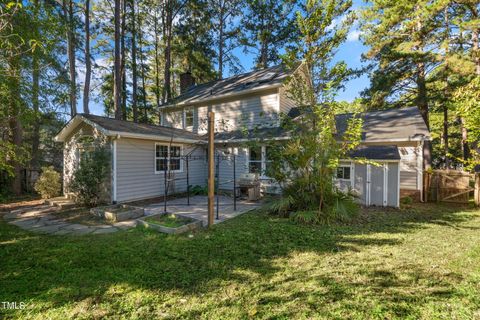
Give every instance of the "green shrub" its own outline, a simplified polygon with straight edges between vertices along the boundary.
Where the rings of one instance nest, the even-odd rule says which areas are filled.
[[[61,178],[60,173],[54,170],[53,166],[46,167],[42,167],[42,172],[40,176],[36,182],[34,186],[35,191],[39,193],[43,199],[53,198],[60,195],[61,189]]]
[[[88,155],[82,158],[79,166],[75,171],[70,186],[71,191],[75,193],[76,195],[77,202],[88,207],[93,207],[98,205],[102,199],[102,194],[105,190],[105,181],[109,172],[109,165],[110,157],[108,152],[105,149],[101,148],[90,152]]]
[[[307,224],[315,224],[319,223],[318,215],[318,211],[298,211],[291,214],[290,217],[292,220],[298,223]]]
[[[359,206],[355,201],[353,196],[348,193],[345,193],[338,191],[333,194],[333,199],[332,203],[330,207],[331,212],[330,216],[336,220],[343,221],[349,220],[357,215],[359,211]]]
[[[413,198],[409,196],[406,196],[400,199],[401,204],[405,205],[409,205],[413,203]]]
[[[194,185],[196,186],[190,187],[190,193],[193,195],[207,195],[208,193],[208,186],[203,186],[203,187],[199,185]]]

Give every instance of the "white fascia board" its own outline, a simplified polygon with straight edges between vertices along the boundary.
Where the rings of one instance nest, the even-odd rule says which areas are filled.
[[[386,159],[365,159],[372,162],[399,162],[402,160]],[[357,163],[361,161],[361,159],[353,159],[349,158],[351,159],[340,159],[339,161],[349,162],[350,161]]]
[[[67,136],[82,122],[84,122],[101,132],[106,135],[108,131],[106,130],[102,127],[95,123],[80,115],[75,115],[64,127],[54,138],[55,141],[60,142],[64,142],[66,137]]]
[[[275,138],[262,139],[258,139],[254,138],[250,139],[246,138],[239,139],[223,140],[214,140],[215,144],[230,143],[239,143],[255,141],[257,140],[262,141],[285,141],[290,139],[290,137],[273,137]]]
[[[199,140],[191,139],[168,136],[152,135],[123,132],[115,131],[106,131],[105,135],[110,136],[112,136],[126,138],[142,139],[146,140],[161,141],[170,141],[180,143],[201,143],[205,141]]]
[[[176,107],[187,106],[201,103],[201,104],[217,100],[234,97],[257,92],[264,91],[271,89],[278,88],[284,85],[282,82],[277,84],[260,87],[250,89],[237,92],[229,93],[221,95],[214,96],[209,98],[198,99],[183,101],[177,104],[171,104],[163,106],[160,106],[160,109],[163,109]]]
[[[413,138],[409,137],[405,138],[383,139],[374,139],[362,140],[359,142],[364,143],[381,143],[386,142],[384,143],[395,142],[408,142],[415,141],[422,142],[420,141],[430,140],[430,137],[428,136],[424,137]]]

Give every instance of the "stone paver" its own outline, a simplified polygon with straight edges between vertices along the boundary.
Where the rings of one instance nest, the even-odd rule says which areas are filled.
[[[100,225],[88,226],[76,223],[70,223],[50,214],[51,212],[61,210],[60,208],[46,205],[40,205],[32,207],[14,210],[2,216],[8,223],[29,231],[57,235],[107,234],[137,226],[137,220],[129,220],[116,223],[112,225]],[[203,225],[207,226],[208,216],[207,206],[208,200],[207,196],[192,196],[190,199],[190,205],[187,204],[187,198],[181,198],[175,199],[167,201],[167,212],[188,216],[202,221]],[[236,210],[234,210],[233,201],[231,197],[223,196],[219,196],[219,217],[214,222],[219,223],[261,206],[261,202],[250,202],[243,200],[238,200]],[[148,215],[164,212],[164,205],[162,203],[145,206],[145,214]]]
[[[127,220],[129,221],[125,221],[114,223],[113,226],[123,230],[130,228],[132,228],[136,226],[137,225],[137,221],[135,220]]]
[[[71,223],[50,214],[51,212],[61,210],[60,208],[47,205],[38,205],[38,206],[14,210],[4,215],[3,218],[10,224],[15,225],[25,230],[40,233],[58,235],[73,235],[96,234],[106,234],[133,227],[135,227],[137,223],[135,220],[131,221],[126,221],[118,223],[114,226],[110,225],[102,225],[88,226],[76,223]]]
[[[93,232],[93,234],[103,234],[112,233],[118,231],[118,229],[113,227],[109,227],[111,228],[106,228],[98,229]]]

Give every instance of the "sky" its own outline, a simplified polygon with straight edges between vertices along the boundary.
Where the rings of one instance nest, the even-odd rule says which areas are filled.
[[[350,68],[359,69],[363,67],[361,60],[361,55],[368,49],[362,43],[359,38],[360,34],[358,26],[354,25],[348,34],[346,42],[342,44],[339,48],[335,58],[336,61],[345,61]],[[350,102],[360,96],[360,92],[366,88],[370,82],[367,74],[363,74],[361,77],[350,80],[345,83],[345,88],[343,91],[339,92],[336,98],[337,101],[346,101]],[[254,63],[254,54],[245,53],[243,48],[239,47],[234,52],[239,59],[246,72],[252,70]],[[103,105],[91,100],[90,104],[91,112],[98,115],[103,115]],[[362,4],[362,0],[354,0],[353,8],[354,10],[360,8]],[[81,108],[83,104],[80,97],[79,104],[79,108]],[[81,78],[84,75],[80,75]]]

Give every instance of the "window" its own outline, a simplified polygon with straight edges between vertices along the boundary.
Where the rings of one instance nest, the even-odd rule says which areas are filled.
[[[172,145],[172,146],[161,144],[155,144],[155,172],[160,173],[166,170],[169,170],[179,172],[183,170],[182,166],[181,155],[181,146],[176,146]]]
[[[194,110],[192,109],[185,109],[184,112],[184,118],[185,128],[188,128],[193,127],[194,121]]]
[[[268,172],[268,168],[272,161],[268,157],[270,147],[264,146],[259,147],[251,148],[249,150],[249,157],[248,161],[249,173],[257,173],[262,176],[266,176],[266,172]]]
[[[350,172],[351,168],[348,166],[341,166],[337,168],[337,173],[336,177],[337,179],[346,180],[350,180],[351,178]]]
[[[257,147],[253,148],[250,148],[249,157],[249,173],[256,173],[261,174],[262,172],[262,147]]]

